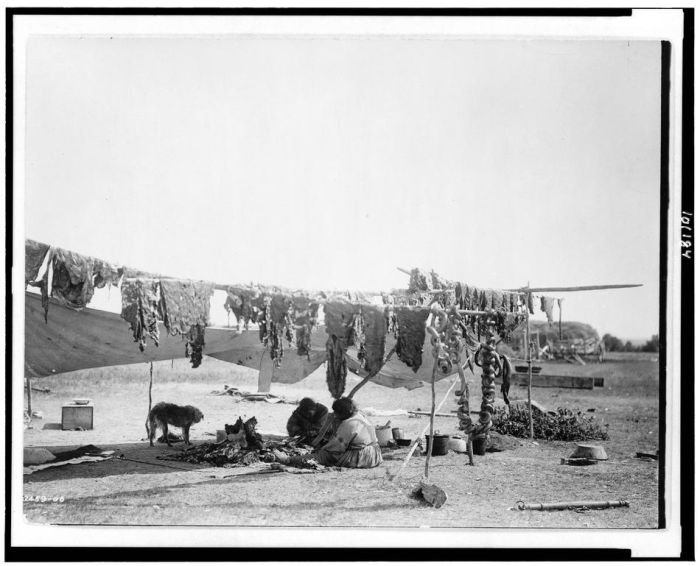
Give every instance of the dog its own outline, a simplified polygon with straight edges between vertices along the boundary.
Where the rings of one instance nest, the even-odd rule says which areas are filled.
[[[168,425],[176,426],[181,428],[186,446],[190,445],[189,436],[189,431],[192,424],[200,422],[204,417],[203,413],[197,408],[190,405],[185,406],[181,406],[171,403],[161,402],[152,407],[145,424],[150,446],[154,446],[154,439],[156,435],[157,428],[160,427],[167,441],[168,446],[172,446],[170,440],[168,433]]]

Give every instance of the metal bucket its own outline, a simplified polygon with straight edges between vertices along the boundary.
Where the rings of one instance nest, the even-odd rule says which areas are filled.
[[[396,440],[403,439],[404,437],[404,433],[402,429],[400,428],[393,428],[391,432],[392,432],[393,439]]]
[[[477,437],[472,440],[473,446],[473,453],[476,455],[485,455],[486,451],[487,443],[487,437]]]
[[[433,437],[432,456],[436,456],[445,455],[448,453],[448,448],[450,436],[446,435],[434,435]],[[426,450],[429,445],[430,435],[426,435]]]

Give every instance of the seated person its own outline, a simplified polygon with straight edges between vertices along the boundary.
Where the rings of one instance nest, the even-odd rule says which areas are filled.
[[[294,410],[287,423],[287,431],[290,436],[300,436],[304,442],[310,443],[314,440],[326,423],[328,416],[328,411],[327,407],[320,403],[316,403],[313,399],[307,397],[301,400],[298,407]]]
[[[351,468],[373,468],[382,463],[381,449],[378,444],[374,427],[358,409],[352,400],[348,398],[339,398],[333,404],[334,417],[338,422],[337,428],[330,440],[314,453],[304,456],[288,456],[278,451],[274,451],[275,456],[278,461],[292,465],[299,464],[302,460],[313,459],[324,466],[335,466]]]

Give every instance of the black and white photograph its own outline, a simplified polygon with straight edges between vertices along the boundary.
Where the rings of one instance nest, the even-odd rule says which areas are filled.
[[[693,211],[682,202],[684,26],[693,13],[679,9],[628,9],[597,14],[428,13],[292,14],[280,12],[96,10],[42,13],[41,9],[5,14],[12,23],[8,134],[12,280],[11,335],[7,337],[12,470],[10,545],[18,547],[379,547],[632,549],[632,557],[681,556],[681,437],[680,272],[693,262]]]

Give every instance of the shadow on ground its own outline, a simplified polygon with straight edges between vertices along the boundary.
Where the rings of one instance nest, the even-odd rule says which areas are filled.
[[[151,448],[147,442],[98,446],[103,450],[113,450],[114,454],[112,458],[102,461],[71,464],[43,469],[23,477],[25,484],[77,478],[93,478],[129,474],[157,474],[195,470],[210,467],[209,465],[200,465],[174,461],[159,460],[157,456],[162,456],[185,448],[184,444],[178,443],[170,447],[158,444]],[[78,448],[78,446],[47,447],[55,455]]]

